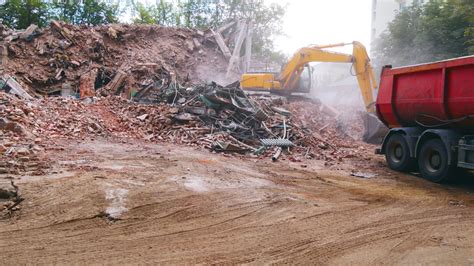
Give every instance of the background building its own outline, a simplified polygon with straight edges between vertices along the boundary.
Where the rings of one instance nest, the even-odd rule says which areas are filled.
[[[388,25],[395,17],[400,11],[414,3],[423,4],[428,0],[372,0],[372,8],[371,31],[371,44],[376,39],[387,29]]]
[[[351,74],[351,66],[346,64],[329,63],[313,64],[313,93],[315,97],[321,99],[324,103],[335,107],[344,106],[349,107],[353,110],[364,110],[364,104],[360,92],[356,77]],[[372,0],[371,36],[371,48],[376,39],[387,29],[388,25],[400,11],[414,4],[423,4],[429,0]]]

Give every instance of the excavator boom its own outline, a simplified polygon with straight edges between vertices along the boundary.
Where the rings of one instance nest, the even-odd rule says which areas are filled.
[[[352,74],[356,76],[367,113],[363,119],[366,127],[364,136],[364,140],[368,142],[378,142],[380,137],[386,130],[375,115],[374,95],[373,91],[377,88],[377,84],[366,48],[359,42],[355,41],[351,43],[343,43],[320,46],[315,45],[299,49],[283,67],[280,73],[251,73],[243,74],[240,82],[242,89],[247,90],[268,91],[280,94],[287,95],[297,92],[309,92],[310,86],[305,88],[301,86],[301,77],[310,62],[321,62],[352,63]],[[353,49],[352,55],[330,51],[325,49],[352,45]]]
[[[279,76],[279,80],[283,83],[283,89],[291,91],[298,91],[297,85],[300,78],[303,70],[306,65],[311,62],[329,62],[352,63],[352,56],[340,53],[333,52],[329,51],[325,51],[321,49],[312,47],[303,48],[298,51],[283,68]]]

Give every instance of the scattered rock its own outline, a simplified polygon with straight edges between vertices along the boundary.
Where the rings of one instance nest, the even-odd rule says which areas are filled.
[[[362,178],[372,178],[376,176],[377,175],[372,173],[358,172],[354,172],[350,174],[352,175],[351,176]]]
[[[16,122],[9,121],[9,120],[4,117],[0,117],[0,130],[8,131],[12,131],[12,132],[24,135],[27,135],[27,133],[23,126]]]
[[[16,188],[12,185],[11,180],[4,179],[0,179],[0,199],[9,199],[13,198],[18,195],[17,194]]]
[[[30,154],[30,150],[24,147],[19,147],[21,148],[16,149],[15,153],[20,156],[22,156]]]
[[[139,121],[144,121],[149,115],[148,114],[144,114],[142,115],[137,117],[137,119],[141,120]]]
[[[20,38],[26,40],[31,40],[35,32],[38,28],[38,26],[31,24],[25,31],[20,34]]]

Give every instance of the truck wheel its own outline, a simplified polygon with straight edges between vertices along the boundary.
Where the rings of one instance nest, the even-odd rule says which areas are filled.
[[[408,144],[406,140],[402,135],[398,134],[394,134],[389,137],[386,145],[385,154],[386,160],[389,167],[390,168],[397,171],[408,171],[413,169],[415,164],[415,160],[410,156],[410,152]]]
[[[455,167],[448,164],[448,152],[443,142],[439,139],[431,139],[424,143],[421,148],[418,159],[419,170],[423,178],[433,182],[439,183],[444,182],[450,179],[452,174]]]

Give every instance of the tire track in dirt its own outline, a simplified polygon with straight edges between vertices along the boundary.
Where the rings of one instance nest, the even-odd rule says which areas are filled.
[[[452,248],[462,248],[463,253],[469,251],[469,234],[466,240],[455,238],[463,233],[456,225],[469,232],[474,232],[474,212],[471,204],[472,196],[459,189],[427,184],[411,177],[362,179],[353,178],[343,171],[295,170],[283,162],[276,164],[235,159],[172,146],[148,145],[137,147],[130,145],[93,143],[66,146],[65,150],[51,156],[57,159],[66,157],[71,161],[85,159],[98,168],[76,169],[72,177],[31,181],[25,179],[21,182],[26,199],[18,220],[1,221],[0,238],[7,241],[1,245],[0,264],[53,263],[115,264],[140,263],[196,264],[203,263],[257,263],[344,264],[353,261],[363,264],[394,263],[404,261],[416,249],[433,246],[447,252]],[[119,220],[112,222],[99,214],[107,208],[105,184],[128,190],[125,206],[128,210],[121,215]],[[205,189],[196,191],[185,184],[197,179]],[[451,199],[466,203],[461,206],[449,205]],[[73,155],[75,150],[81,150],[80,155]],[[163,158],[149,154],[162,154]]]
[[[274,258],[274,262],[280,262],[287,263],[293,261],[317,263],[329,263],[335,258],[339,257],[345,253],[353,251],[365,246],[376,246],[381,242],[404,237],[428,228],[441,228],[446,225],[451,225],[456,223],[471,222],[474,217],[474,213],[468,215],[464,214],[459,214],[454,210],[446,214],[440,214],[438,210],[433,210],[411,215],[400,215],[396,217],[391,217],[369,224],[365,224],[359,228],[348,230],[339,234],[326,236],[332,241],[328,242],[320,238],[309,238],[293,243],[281,246],[268,253]],[[418,239],[424,237],[418,235]],[[412,242],[417,243],[416,238]],[[336,224],[339,219],[335,218]]]

